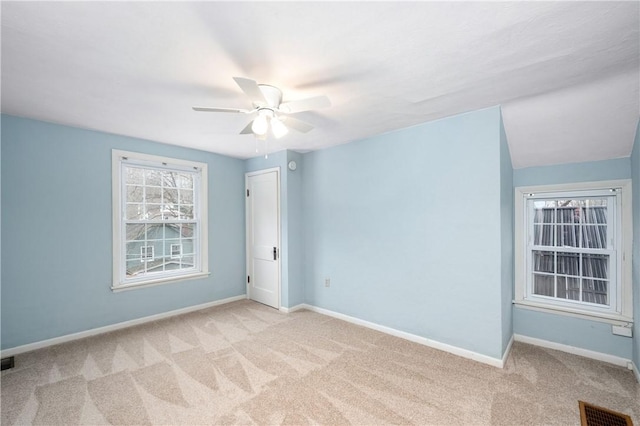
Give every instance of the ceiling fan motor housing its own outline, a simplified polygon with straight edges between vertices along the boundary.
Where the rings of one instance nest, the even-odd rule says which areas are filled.
[[[272,108],[277,109],[282,101],[282,94],[281,90],[276,87],[269,85],[263,84],[259,84],[258,86],[264,97],[267,102],[267,105],[261,105],[258,103],[254,103],[254,107],[268,107]]]

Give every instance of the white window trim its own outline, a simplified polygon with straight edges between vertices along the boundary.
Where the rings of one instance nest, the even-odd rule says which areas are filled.
[[[519,187],[515,188],[514,206],[515,210],[514,224],[515,244],[514,250],[515,256],[515,295],[514,304],[523,308],[603,322],[626,326],[633,323],[632,270],[632,202],[631,179],[593,182],[586,182],[552,185]],[[525,224],[527,195],[534,193],[556,193],[585,190],[601,190],[619,187],[621,195],[621,223],[619,236],[621,250],[618,257],[618,261],[621,265],[621,272],[618,278],[621,284],[620,288],[621,308],[620,313],[610,313],[591,311],[586,311],[576,307],[568,307],[529,300],[526,299],[527,274],[526,261],[526,235]]]
[[[112,153],[112,227],[113,233],[112,237],[113,253],[112,283],[111,290],[115,292],[164,284],[187,280],[203,278],[209,276],[208,255],[208,171],[206,163],[197,162],[114,149]],[[121,281],[122,223],[121,189],[122,185],[121,174],[121,166],[123,157],[139,162],[146,162],[154,164],[168,164],[186,168],[200,168],[201,176],[198,195],[201,217],[197,240],[201,254],[199,270],[172,276],[163,276],[140,280],[135,282],[125,283]]]

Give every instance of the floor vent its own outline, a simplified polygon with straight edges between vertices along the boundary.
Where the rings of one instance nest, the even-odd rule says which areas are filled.
[[[580,401],[579,402],[581,422],[581,426],[633,426],[631,418],[627,415]]]
[[[14,358],[12,355],[11,357],[3,358],[1,360],[0,369],[3,370],[9,369],[14,367]]]

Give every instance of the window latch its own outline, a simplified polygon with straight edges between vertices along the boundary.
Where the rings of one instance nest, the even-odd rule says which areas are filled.
[[[277,260],[277,248],[275,247],[273,247],[273,259],[274,261]]]

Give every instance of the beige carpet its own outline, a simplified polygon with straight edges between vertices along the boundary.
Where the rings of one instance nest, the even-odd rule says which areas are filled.
[[[504,369],[494,368],[312,312],[301,311],[286,315],[254,302],[243,301],[16,356],[16,368],[1,373],[1,420],[3,425],[18,424],[283,424],[292,425],[315,424],[443,424],[579,424],[578,399],[631,415],[635,424],[640,424],[640,388],[631,372],[623,368],[517,342]]]

